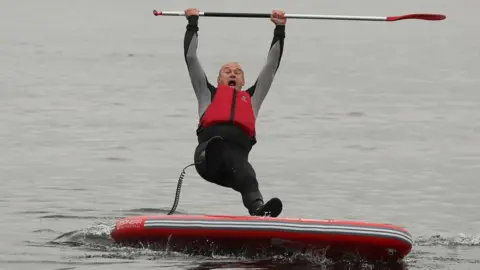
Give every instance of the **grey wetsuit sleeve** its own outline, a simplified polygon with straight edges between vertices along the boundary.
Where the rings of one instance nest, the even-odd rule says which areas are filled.
[[[285,34],[285,25],[277,25],[274,30],[274,34],[273,39],[271,43],[270,48],[266,62],[257,79],[253,86],[252,86],[247,90],[250,94],[255,117],[257,117],[261,106],[273,82],[275,75],[280,64],[283,53]]]
[[[209,105],[215,92],[215,87],[209,83],[206,75],[197,56],[198,38],[198,16],[189,16],[184,39],[184,55],[189,75],[198,103],[198,111],[199,117],[201,117]]]

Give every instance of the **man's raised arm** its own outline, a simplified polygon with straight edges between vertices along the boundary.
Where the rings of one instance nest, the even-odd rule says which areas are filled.
[[[198,111],[199,117],[202,115],[210,103],[211,99],[211,89],[215,89],[209,82],[197,56],[198,38],[198,20],[199,18],[197,9],[188,9],[185,11],[188,21],[184,38],[184,55],[189,74],[190,79],[198,101]]]
[[[284,13],[280,11],[273,11],[271,20],[276,24],[274,31],[273,39],[271,43],[270,48],[266,62],[257,79],[254,85],[247,90],[250,94],[252,102],[253,109],[256,117],[265,98],[273,82],[275,75],[280,64],[283,53],[285,34],[285,27],[286,19],[283,17]]]

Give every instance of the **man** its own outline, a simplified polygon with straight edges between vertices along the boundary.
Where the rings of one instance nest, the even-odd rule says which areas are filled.
[[[210,182],[233,189],[241,194],[243,203],[251,215],[276,217],[282,212],[282,203],[278,198],[274,198],[264,204],[255,172],[248,160],[248,156],[252,147],[256,142],[255,135],[255,121],[262,103],[270,88],[277,70],[279,66],[283,51],[286,19],[283,11],[273,10],[270,19],[276,26],[266,62],[253,86],[242,92],[245,83],[244,72],[239,64],[235,62],[229,62],[222,66],[217,77],[217,86],[212,85],[207,78],[197,56],[199,9],[190,8],[185,10],[185,15],[188,21],[184,41],[184,55],[192,85],[198,101],[198,113],[200,118],[197,133],[199,144],[195,150],[194,158],[196,169],[200,176]]]

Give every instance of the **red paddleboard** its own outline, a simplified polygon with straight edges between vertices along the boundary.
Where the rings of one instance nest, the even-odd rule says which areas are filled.
[[[372,223],[357,221],[327,220],[238,216],[188,215],[161,215],[159,216],[147,216],[129,217],[118,221],[111,235],[115,242],[126,245],[148,245],[158,243],[162,243],[172,250],[186,251],[184,248],[202,244],[210,246],[215,245],[217,251],[221,249],[236,250],[271,248],[323,250],[322,255],[335,260],[353,257],[371,261],[397,261],[403,259],[411,250],[414,242],[409,232],[401,227],[389,224]]]

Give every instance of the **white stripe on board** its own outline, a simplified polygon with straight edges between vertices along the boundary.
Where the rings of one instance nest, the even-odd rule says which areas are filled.
[[[158,227],[170,228],[175,227],[189,228],[188,227],[212,228],[235,229],[239,229],[252,230],[257,229],[276,230],[280,230],[312,232],[337,233],[354,234],[358,234],[378,236],[385,236],[393,238],[399,238],[403,240],[412,245],[413,245],[413,240],[407,235],[389,232],[358,230],[360,229],[350,228],[309,228],[308,231],[304,228],[298,227],[293,227],[285,224],[278,226],[259,226],[253,224],[249,226],[245,226],[244,224],[237,225],[231,224],[212,224],[206,223],[202,224],[198,223],[194,224],[194,225],[186,223],[157,223],[151,222],[143,226],[147,228]]]
[[[274,222],[261,222],[239,221],[234,221],[206,220],[164,220],[158,219],[160,220],[146,220],[144,225],[153,224],[191,224],[195,225],[200,224],[216,224],[221,225],[242,226],[255,227],[259,226],[268,227],[280,227],[284,226],[289,227],[294,227],[308,229],[318,229],[322,228],[327,229],[351,230],[358,231],[362,231],[383,232],[401,235],[411,239],[411,235],[402,231],[397,230],[388,228],[382,228],[355,226],[351,226],[323,224],[310,224]]]
[[[359,229],[379,231],[393,231],[409,235],[408,233],[398,230],[392,228],[378,227],[371,227],[351,225],[324,224],[320,223],[316,224],[307,223],[279,222],[274,221],[272,222],[256,221],[235,221],[213,220],[178,220],[174,219],[170,220],[162,219],[154,219],[152,220],[145,220],[145,224],[154,223],[174,223],[197,224],[217,224],[250,225],[263,225],[265,226],[276,225],[280,226],[285,225],[299,227],[308,228],[331,227]]]

